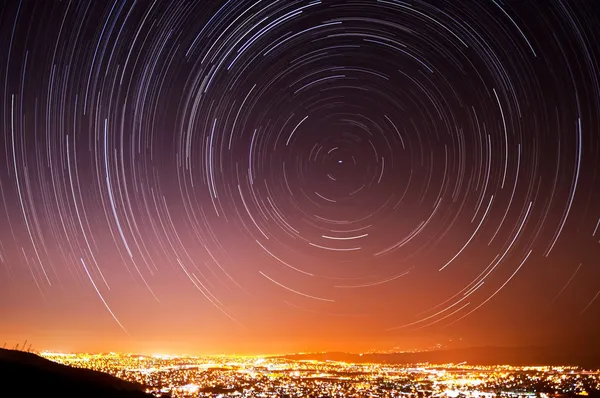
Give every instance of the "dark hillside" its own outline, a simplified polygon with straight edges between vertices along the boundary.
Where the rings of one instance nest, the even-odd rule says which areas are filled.
[[[50,361],[31,353],[12,350],[0,349],[0,380],[1,386],[0,396],[8,398],[17,397],[42,396],[65,397],[114,398],[149,398],[153,396],[144,392],[144,386],[122,380],[107,374],[85,369],[74,368]]]

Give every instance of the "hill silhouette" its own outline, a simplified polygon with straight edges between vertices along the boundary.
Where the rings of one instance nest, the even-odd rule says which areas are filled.
[[[150,398],[154,396],[145,393],[143,385],[122,380],[104,373],[86,369],[75,368],[53,362],[32,353],[4,349],[0,349],[0,379],[2,387],[0,395],[7,398],[30,396],[52,396],[64,398],[76,397],[101,398]]]
[[[595,369],[600,368],[600,351],[591,347],[580,347],[571,345],[558,347],[477,347],[469,348],[397,353],[379,353],[357,354],[337,352],[312,353],[287,355],[282,358],[297,360],[325,360],[359,363],[385,363],[394,364],[435,363],[439,364],[446,363],[458,363],[465,362],[471,365],[502,365],[525,366],[531,365],[578,366],[585,368]]]

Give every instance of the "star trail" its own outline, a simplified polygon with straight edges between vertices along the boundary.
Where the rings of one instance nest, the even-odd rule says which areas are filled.
[[[600,110],[599,19],[591,1],[402,1],[398,0],[156,1],[7,1],[0,11],[0,164],[0,339],[28,339],[50,347],[119,347],[151,350],[272,351],[423,346],[453,339],[471,344],[528,343],[533,339],[572,338],[600,328]]]

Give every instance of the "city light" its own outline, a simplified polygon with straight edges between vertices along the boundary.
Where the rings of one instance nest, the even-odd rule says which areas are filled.
[[[87,368],[108,373],[120,378],[143,385],[147,392],[159,396],[166,393],[175,398],[209,397],[285,397],[323,396],[334,397],[362,396],[377,397],[415,397],[419,396],[456,398],[509,397],[551,397],[559,394],[584,395],[600,389],[600,371],[589,371],[577,367],[559,366],[477,366],[465,364],[439,364],[423,363],[407,365],[373,364],[365,363],[358,364],[332,361],[302,360],[298,361],[275,357],[223,356],[177,356],[161,355],[145,356],[130,354],[69,354],[42,352],[42,356],[53,361],[76,367]]]

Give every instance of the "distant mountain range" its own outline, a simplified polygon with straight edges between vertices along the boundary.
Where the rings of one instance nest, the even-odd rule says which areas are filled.
[[[568,365],[594,369],[600,368],[600,349],[596,347],[585,347],[573,345],[567,345],[558,347],[482,347],[399,353],[373,353],[357,354],[338,352],[295,354],[282,356],[282,358],[297,360],[326,360],[359,363],[384,363],[395,364],[432,363],[436,364],[447,363],[458,363],[465,362],[472,365],[512,365],[516,366],[539,365]]]
[[[8,398],[27,397],[47,397],[76,398],[152,398],[153,396],[145,393],[142,385],[125,381],[107,374],[90,370],[70,367],[50,361],[28,352],[0,349],[0,396]]]

